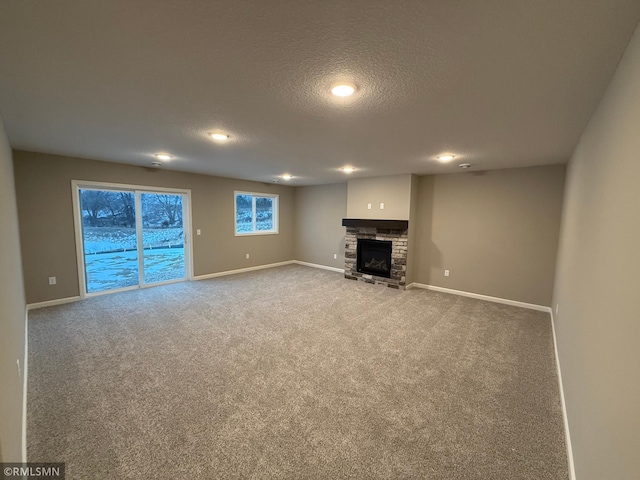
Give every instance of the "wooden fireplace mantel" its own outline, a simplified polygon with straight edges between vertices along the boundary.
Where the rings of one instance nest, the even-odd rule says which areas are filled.
[[[346,218],[342,220],[342,226],[349,227],[358,227],[371,228],[395,230],[408,230],[408,220],[390,220],[368,219],[356,219]]]

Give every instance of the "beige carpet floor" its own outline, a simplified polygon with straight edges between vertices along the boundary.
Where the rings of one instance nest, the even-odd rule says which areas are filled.
[[[399,291],[344,279],[340,274],[299,266],[288,266],[256,272],[96,297],[81,302],[29,312],[28,460],[67,462],[67,479],[191,479],[198,478],[383,479],[400,478],[457,479],[567,479],[566,455],[549,314],[424,290]]]

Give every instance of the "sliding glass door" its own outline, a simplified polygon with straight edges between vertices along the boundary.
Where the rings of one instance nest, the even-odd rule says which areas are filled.
[[[185,261],[183,218],[184,202],[182,194],[140,193],[140,200],[142,215],[143,273],[143,282],[147,284],[184,279],[186,274]]]
[[[186,246],[186,228],[188,217],[188,193],[177,193],[169,191],[151,191],[121,188],[100,187],[94,184],[78,184],[74,190],[77,195],[77,206],[76,219],[78,226],[80,275],[85,295],[134,288],[154,284],[184,280],[189,277],[189,252]]]

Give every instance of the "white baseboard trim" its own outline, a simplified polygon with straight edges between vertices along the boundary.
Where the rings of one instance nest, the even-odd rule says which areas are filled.
[[[462,296],[498,303],[524,308],[551,313],[551,307],[533,304],[495,297],[463,291],[430,285],[414,282],[405,287],[407,289],[418,288]]]
[[[560,362],[558,351],[556,334],[554,313],[551,310],[551,319],[553,339],[555,354],[559,389],[563,419],[565,435],[566,449],[568,465],[570,480],[576,480],[575,470],[570,433],[563,386]]]
[[[28,310],[25,309],[25,341],[24,339],[25,346],[22,372],[23,376],[23,394],[22,417],[22,462],[27,463],[27,392],[28,360]]]
[[[327,270],[340,273],[344,273],[344,269],[339,269],[341,268],[327,266],[319,264],[312,263],[296,260],[294,260],[293,263],[304,266]]]
[[[81,300],[81,296],[73,296],[75,297],[70,297],[41,302],[30,304],[27,305],[27,311],[45,307],[60,305],[70,303],[76,302]]]
[[[209,279],[224,276],[231,275],[248,272],[265,269],[283,266],[292,264],[294,263],[293,259],[288,261],[274,263],[256,266],[233,270],[228,271],[218,272],[210,274],[195,276],[191,279],[196,281]]]

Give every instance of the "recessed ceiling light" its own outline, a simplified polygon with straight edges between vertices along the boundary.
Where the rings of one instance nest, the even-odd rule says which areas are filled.
[[[445,154],[437,157],[438,160],[443,163],[448,162],[454,159],[456,157],[453,155],[449,154]]]
[[[289,180],[293,178],[293,176],[289,174],[284,174],[280,177],[283,178],[285,180]]]
[[[213,132],[215,133],[211,133],[210,135],[214,140],[222,142],[227,141],[230,137],[229,135],[221,132]]]
[[[164,153],[159,153],[155,154],[155,157],[161,160],[169,160],[173,157],[171,155]]]
[[[342,97],[346,97],[352,95],[356,90],[356,85],[349,83],[336,83],[331,86],[331,91],[333,95]]]
[[[459,164],[459,167],[463,169],[467,169],[471,167],[473,165],[470,163],[461,163],[463,164]]]
[[[346,167],[342,167],[340,170],[347,174],[351,173],[355,171],[355,168],[350,166],[344,166]]]

